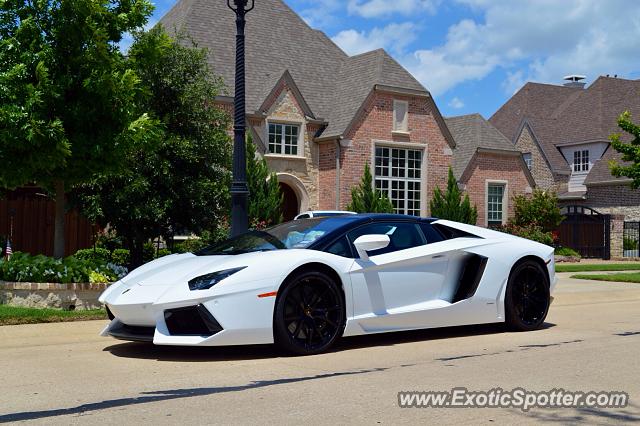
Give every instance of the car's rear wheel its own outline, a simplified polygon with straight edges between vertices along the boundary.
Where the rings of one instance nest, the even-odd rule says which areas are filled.
[[[330,277],[322,272],[312,271],[307,271],[293,277],[281,288],[276,305],[274,317],[274,337],[277,344],[284,349],[297,354],[306,355],[320,353],[329,349],[341,335],[343,330],[345,314],[343,296],[338,284]]]
[[[505,297],[505,313],[507,326],[511,329],[517,331],[529,331],[537,329],[543,325],[549,309],[550,301],[549,279],[545,270],[539,263],[533,260],[525,260],[514,267],[510,276]]]

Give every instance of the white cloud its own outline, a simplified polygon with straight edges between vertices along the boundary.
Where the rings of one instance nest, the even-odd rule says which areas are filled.
[[[508,76],[502,88],[510,94],[527,80],[559,83],[564,75],[575,73],[586,74],[591,81],[601,74],[617,74],[622,76],[637,72],[640,68],[637,58],[640,52],[640,2],[627,0],[594,1],[572,0],[561,2],[554,0],[538,0],[534,2],[519,2],[515,7],[512,0],[457,0],[461,4],[471,7],[475,13],[483,16],[482,22],[466,19],[449,27],[445,44],[428,49],[419,50],[400,59],[434,95],[441,94],[463,82],[482,79],[498,68],[504,69]]]
[[[301,11],[301,16],[310,27],[315,28],[324,28],[329,27],[336,23],[338,14],[343,9],[344,5],[343,0],[315,0],[313,1],[307,1],[304,3],[309,3],[310,8],[306,8]]]
[[[466,105],[465,104],[460,98],[456,97],[454,97],[448,104],[448,106],[454,109],[460,109],[464,107]]]
[[[365,18],[371,18],[399,14],[406,16],[415,16],[425,12],[432,14],[436,12],[439,0],[348,0],[347,10],[349,14],[361,16]]]
[[[398,24],[390,24],[382,28],[373,28],[370,32],[360,31],[351,29],[342,31],[332,38],[334,42],[350,55],[354,55],[366,52],[380,48],[384,48],[392,52],[400,54],[404,51],[407,46],[415,40],[416,29],[414,24],[409,22]]]

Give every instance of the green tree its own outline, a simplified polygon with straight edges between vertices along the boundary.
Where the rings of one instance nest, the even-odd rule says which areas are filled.
[[[5,167],[0,168],[0,188],[14,188],[32,182],[54,192],[56,200],[54,250],[56,258],[64,255],[65,190],[77,183],[104,174],[117,172],[129,147],[152,136],[155,123],[139,110],[137,100],[140,93],[140,79],[129,67],[118,45],[123,35],[142,27],[154,9],[149,0],[79,0],[65,1],[43,0],[13,0],[0,2],[0,161]]]
[[[564,218],[560,211],[557,195],[553,192],[536,189],[531,196],[517,195],[513,197],[514,209],[514,216],[511,221],[514,225],[521,227],[526,227],[534,225],[539,226],[543,232],[551,232],[556,230]]]
[[[433,197],[430,203],[430,207],[431,215],[434,217],[475,225],[477,221],[477,207],[471,205],[468,193],[463,198],[456,179],[451,168],[449,170],[446,192],[443,194],[439,187],[435,187]]]
[[[347,206],[347,210],[359,213],[394,213],[394,206],[385,194],[378,190],[374,189],[371,171],[368,162],[365,166],[364,173],[361,182],[358,186],[352,188],[351,192],[352,202]]]
[[[281,207],[283,200],[283,195],[280,188],[276,174],[269,171],[268,166],[265,160],[256,156],[256,148],[250,135],[249,134],[246,145],[247,169],[247,181],[249,189],[249,198],[248,213],[250,226],[253,228],[263,228],[280,223],[283,221]]]
[[[640,126],[632,122],[631,115],[628,111],[619,116],[618,125],[624,132],[629,133],[630,139],[629,143],[624,141],[621,134],[615,134],[611,136],[612,147],[618,152],[622,154],[622,160],[630,163],[622,165],[612,161],[610,165],[612,175],[618,177],[626,177],[632,179],[631,186],[635,189],[640,188]]]
[[[212,231],[222,224],[229,208],[228,188],[230,179],[231,147],[230,139],[226,131],[229,125],[229,116],[211,103],[222,87],[221,80],[213,76],[207,64],[207,51],[188,46],[188,41],[182,38],[175,40],[169,37],[162,28],[157,27],[145,33],[137,33],[129,53],[131,66],[144,82],[147,94],[142,105],[160,123],[162,130],[152,143],[133,150],[126,156],[126,166],[119,175],[104,176],[82,187],[80,198],[86,214],[104,224],[108,223],[118,232],[131,252],[131,267],[142,264],[144,243],[161,234],[169,242],[175,233]]]

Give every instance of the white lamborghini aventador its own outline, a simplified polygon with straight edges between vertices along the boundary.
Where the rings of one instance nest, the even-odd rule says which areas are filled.
[[[550,295],[556,283],[553,248],[534,242],[491,230],[448,221],[396,215],[373,215],[369,214],[304,219],[282,224],[264,231],[254,231],[192,253],[164,257],[142,266],[108,288],[101,296],[111,321],[101,334],[125,340],[146,341],[159,345],[191,345],[210,346],[276,343],[289,351],[301,354],[325,352],[341,337],[404,330],[486,323],[505,322],[513,330],[535,330],[543,324],[552,299]]]

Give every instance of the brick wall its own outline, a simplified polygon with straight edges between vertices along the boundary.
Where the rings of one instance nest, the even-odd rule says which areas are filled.
[[[560,202],[562,206],[573,205],[581,205],[589,207],[603,214],[622,215],[625,221],[640,221],[640,190],[632,189],[630,186],[617,184],[619,185],[593,186],[589,186],[588,189],[586,200],[572,200]]]
[[[503,181],[507,181],[505,198],[506,204],[507,217],[504,218],[505,222],[509,218],[513,216],[513,205],[512,198],[516,195],[523,195],[532,192],[531,184],[524,169],[524,165],[520,157],[500,155],[489,153],[476,153],[461,179],[461,183],[465,185],[465,190],[469,195],[471,202],[477,206],[478,212],[478,220],[477,224],[481,226],[486,226],[486,184],[488,180]]]
[[[374,92],[367,100],[352,129],[344,138],[352,141],[352,146],[341,150],[340,191],[340,208],[346,208],[351,199],[351,188],[360,183],[366,163],[371,163],[374,150],[374,143],[378,141],[389,144],[406,144],[406,146],[427,147],[422,160],[426,162],[426,177],[423,177],[423,189],[422,200],[423,214],[428,215],[428,203],[432,196],[435,185],[443,187],[446,183],[448,168],[452,160],[450,148],[434,115],[433,104],[427,99],[419,97],[399,96],[381,92]],[[320,191],[320,200],[319,204],[321,209],[335,209],[336,164],[335,155],[337,147],[334,141],[320,145],[319,183]],[[393,134],[393,99],[409,101],[409,135]]]

